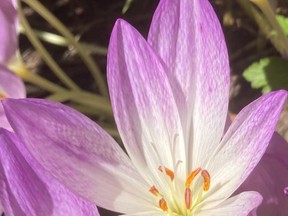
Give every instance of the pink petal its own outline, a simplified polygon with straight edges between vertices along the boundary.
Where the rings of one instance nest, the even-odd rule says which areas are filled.
[[[288,198],[285,194],[285,189],[288,185],[288,144],[279,134],[275,133],[274,134],[266,151],[259,163],[253,171],[246,180],[237,191],[238,192],[249,190],[254,190],[259,192],[263,197],[263,201],[257,210],[257,214],[263,216],[277,215],[278,216],[286,216],[288,211]]]
[[[26,97],[26,92],[24,84],[22,80],[18,77],[13,74],[7,69],[3,66],[0,65],[0,92],[8,97],[15,98],[22,98]]]
[[[180,159],[185,165],[185,154],[183,141],[181,124],[177,108],[170,85],[165,73],[166,68],[158,57],[140,34],[131,26],[123,20],[118,20],[115,25],[110,41],[108,57],[108,81],[112,105],[117,125],[123,141],[130,157],[137,166],[139,170],[145,170],[148,166],[156,176],[160,172],[157,170],[160,164],[172,169]]]
[[[43,172],[43,170],[32,158],[17,137],[11,133],[2,129],[0,137],[1,146],[0,150],[1,168],[0,178],[1,184],[1,191],[0,198],[3,205],[5,214],[19,216],[23,215],[39,216],[64,216],[68,215],[73,216],[98,216],[99,214],[95,205],[86,201],[70,192],[60,184],[53,178]],[[31,166],[29,165],[33,162]]]
[[[12,1],[3,0],[5,1],[1,1],[0,6],[0,27],[1,25],[0,34],[0,41],[1,45],[0,54],[0,64],[6,64],[9,60],[15,53],[18,46],[18,36],[16,31],[17,21],[17,13],[16,8],[13,6]]]
[[[227,198],[237,189],[253,170],[263,155],[272,136],[283,105],[287,96],[287,91],[277,91],[263,96],[257,100],[245,107],[237,116],[223,138],[218,148],[211,157],[211,160],[205,168],[210,172],[211,178],[211,186],[208,192],[204,196],[207,202],[218,202]],[[212,193],[214,195],[209,197]]]
[[[135,170],[127,156],[113,139],[95,123],[80,113],[59,103],[36,99],[6,99],[3,103],[7,118],[15,132],[21,139],[34,158],[51,174],[68,188],[100,206],[106,208],[123,213],[130,212],[135,212],[135,209],[144,209],[151,196],[147,191],[147,187],[141,178]],[[147,197],[144,196],[146,191]]]
[[[229,66],[226,45],[219,21],[208,0],[161,0],[157,9],[154,15],[149,34],[148,41],[165,62],[170,70],[168,70],[168,76],[174,89],[178,90],[177,86],[181,87],[183,96],[178,92],[174,91],[186,136],[187,153],[190,160],[187,164],[191,164],[190,171],[194,167],[203,166],[219,142],[223,132],[228,106],[229,80]]]
[[[24,84],[22,80],[8,71],[5,67],[0,65],[0,99],[1,101],[1,97],[21,98],[23,98],[26,96],[26,92]],[[2,105],[0,103],[0,127],[2,127],[9,130],[12,130],[11,127],[6,118]]]

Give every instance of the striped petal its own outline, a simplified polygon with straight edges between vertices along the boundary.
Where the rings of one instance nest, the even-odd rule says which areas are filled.
[[[31,157],[25,149],[22,144],[15,135],[5,130],[1,129],[0,134],[0,144],[1,142],[0,155],[1,164],[0,171],[0,189],[1,191],[0,198],[5,214],[8,215],[23,216],[28,215],[35,216],[39,215],[48,216],[63,216],[67,215],[76,216],[99,216],[96,206],[71,193],[55,180],[44,173],[42,168],[35,162],[30,167],[31,161]]]
[[[185,151],[183,143],[182,128],[177,108],[171,87],[165,72],[166,68],[158,57],[140,34],[131,26],[123,20],[118,20],[115,25],[112,34],[109,47],[108,60],[108,81],[112,105],[117,125],[126,148],[131,159],[137,166],[140,173],[147,173],[142,171],[147,169],[147,165],[156,177],[160,173],[158,169],[160,164],[174,170],[177,162],[181,160],[185,168]]]
[[[223,138],[219,146],[215,151],[206,167],[209,171],[211,176],[211,186],[209,191],[203,195],[203,203],[217,203],[229,197],[244,181],[252,171],[260,160],[266,149],[273,134],[283,105],[287,96],[287,92],[281,90],[263,96],[245,107],[237,116]]]
[[[36,99],[5,99],[3,103],[6,115],[14,131],[21,139],[34,158],[51,174],[68,188],[100,206],[115,211],[125,213],[134,212],[140,209],[145,210],[151,198],[146,190],[149,188],[135,170],[127,156],[113,139],[96,124],[85,116],[70,108],[59,103]]]
[[[167,65],[169,81],[173,87],[184,129],[189,168],[190,171],[195,167],[203,166],[219,142],[223,132],[228,106],[229,80],[229,66],[226,45],[219,21],[208,0],[161,0],[154,15],[150,29],[148,41]]]

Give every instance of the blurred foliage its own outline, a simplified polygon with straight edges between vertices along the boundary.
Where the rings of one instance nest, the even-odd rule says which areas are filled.
[[[252,62],[248,68],[244,70],[243,75],[245,79],[251,83],[251,88],[262,89],[262,93],[266,93],[273,90],[280,89],[288,89],[287,81],[288,77],[287,71],[288,67],[288,63],[286,59],[288,58],[288,19],[285,15],[277,14],[278,6],[278,1],[264,0],[251,0],[249,1],[237,0],[239,4],[243,9],[255,22],[258,26],[260,35],[264,35],[271,43],[274,47],[279,53],[282,57],[282,59],[279,57],[268,57],[271,55],[261,56],[260,60],[256,59]],[[257,41],[257,45],[260,49],[266,46],[262,39],[260,41],[258,36]]]
[[[262,93],[266,93],[274,90],[283,89],[288,89],[288,61],[278,57],[268,57],[262,59],[258,62],[254,63],[250,66],[243,72],[243,77],[250,82],[252,87],[258,89],[262,89]]]
[[[280,15],[277,15],[276,18],[284,32],[287,37],[288,35],[288,18],[284,16]]]

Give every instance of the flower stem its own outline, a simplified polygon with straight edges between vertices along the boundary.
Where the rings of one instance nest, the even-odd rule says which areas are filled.
[[[267,0],[250,0],[253,2],[261,9],[267,20],[273,28],[277,33],[276,37],[278,37],[278,42],[282,48],[281,50],[284,50],[280,53],[286,57],[288,57],[288,39],[282,29],[276,18],[275,14],[270,4]]]
[[[274,14],[271,8],[269,10],[269,5],[265,4],[265,0],[252,0],[262,11],[263,13],[259,12],[249,1],[237,0],[238,3],[243,9],[258,25],[261,31],[269,38],[271,42],[278,51],[279,52],[280,52],[282,56],[287,57],[288,51],[288,42],[287,44],[288,39],[287,39],[284,34],[284,38],[282,34],[283,32],[281,28],[277,22],[277,20],[273,21],[272,20],[274,15],[274,20],[275,18]],[[271,10],[273,15],[271,18]],[[282,31],[279,31],[279,27],[280,29]],[[276,34],[272,34],[275,33],[276,31]]]
[[[96,82],[99,87],[101,94],[105,96],[108,96],[108,92],[107,87],[100,71],[100,70],[91,57],[75,39],[72,33],[66,28],[64,24],[63,24],[48,10],[38,1],[34,0],[21,0],[24,2],[28,5],[38,13],[45,19],[57,30],[74,46],[79,53],[80,56],[92,74]]]
[[[99,115],[104,115],[109,117],[113,117],[112,112],[112,110],[109,101],[101,96],[85,92],[75,91],[62,91],[60,92],[55,94],[48,97],[47,99],[53,100],[61,102],[70,101],[70,100],[81,104],[91,108],[96,108],[98,116]]]
[[[80,90],[80,89],[66,74],[53,59],[49,53],[44,47],[40,41],[34,33],[25,16],[24,16],[22,8],[20,3],[19,1],[18,10],[20,21],[24,28],[25,28],[26,34],[32,44],[35,48],[41,55],[43,59],[55,74],[65,85],[71,89],[76,90]]]
[[[23,62],[20,56],[14,60],[15,61],[8,65],[8,68],[25,81],[26,81],[40,87],[45,90],[54,93],[49,99],[50,99],[62,102],[65,101],[70,100],[89,107],[95,109],[95,113],[98,113],[98,115],[104,115],[111,118],[113,117],[111,106],[109,100],[105,97],[94,94],[86,91],[80,90],[69,91],[65,88],[54,83],[42,77],[35,73],[28,71]]]
[[[64,46],[66,47],[70,45],[67,40],[67,39],[59,35],[53,33],[37,30],[33,29],[34,34],[41,40],[49,43],[55,45],[60,46]],[[102,46],[86,43],[78,42],[82,47],[90,53],[94,53],[98,55],[106,56],[107,54],[107,48]],[[21,25],[19,29],[20,33],[21,33],[25,34],[25,30]]]

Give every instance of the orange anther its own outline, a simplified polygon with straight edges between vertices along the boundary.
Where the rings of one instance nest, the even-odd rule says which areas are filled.
[[[7,95],[1,92],[0,93],[0,101],[2,99],[6,99],[7,97]]]
[[[157,188],[153,185],[149,190],[153,195],[158,196],[159,192]]]
[[[159,201],[159,206],[165,213],[168,209],[167,203],[164,198],[161,198]]]
[[[198,168],[196,169],[190,173],[188,177],[187,178],[185,186],[186,184],[186,188],[189,188],[191,184],[194,179],[198,174],[201,170],[201,168]]]
[[[186,188],[185,191],[185,200],[186,208],[189,209],[191,208],[192,194],[192,192],[190,188]]]
[[[204,191],[208,191],[210,187],[210,182],[211,180],[209,172],[207,170],[203,170],[201,173],[202,176],[204,181],[203,188]]]
[[[171,181],[175,180],[174,179],[174,172],[171,170],[165,167],[164,167],[166,175],[170,177]],[[163,172],[163,166],[159,166],[158,169],[159,171]]]

